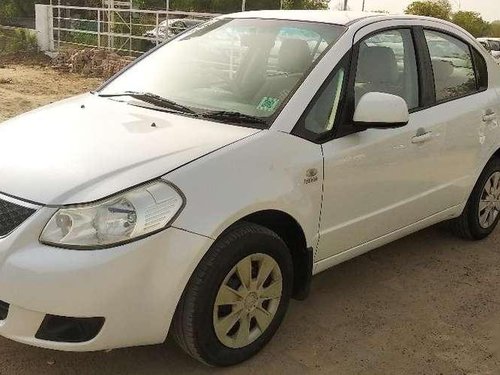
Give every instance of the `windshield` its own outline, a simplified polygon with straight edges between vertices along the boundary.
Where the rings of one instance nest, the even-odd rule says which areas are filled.
[[[266,120],[271,118],[279,109],[300,82],[311,67],[327,48],[336,42],[345,29],[340,26],[318,23],[281,20],[249,19],[221,19],[204,24],[169,42],[131,67],[108,84],[98,94],[110,96],[127,92],[136,92],[153,94],[189,108],[198,113],[213,111],[231,112]]]

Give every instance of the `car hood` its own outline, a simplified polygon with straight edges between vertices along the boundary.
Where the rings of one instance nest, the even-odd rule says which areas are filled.
[[[161,176],[191,161],[255,133],[260,130],[211,122],[134,106],[90,94],[86,94],[44,107],[0,124],[0,192],[42,204],[61,205],[94,201],[136,185]]]

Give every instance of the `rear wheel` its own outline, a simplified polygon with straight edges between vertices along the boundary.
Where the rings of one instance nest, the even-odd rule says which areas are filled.
[[[231,365],[244,361],[258,352],[272,337],[278,328],[286,312],[292,291],[293,269],[289,251],[284,242],[273,232],[263,227],[249,223],[239,225],[220,238],[212,247],[200,263],[190,280],[174,316],[173,331],[175,339],[184,350],[193,357],[210,365],[221,366]]]
[[[478,180],[470,196],[462,215],[451,222],[451,227],[454,233],[465,239],[478,240],[485,238],[494,230],[497,225],[500,218],[500,159],[494,157],[486,166]]]

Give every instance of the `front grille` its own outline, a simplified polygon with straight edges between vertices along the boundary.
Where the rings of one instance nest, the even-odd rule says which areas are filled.
[[[11,202],[0,199],[0,237],[8,235],[11,232],[31,216],[35,211],[35,210],[18,205]]]

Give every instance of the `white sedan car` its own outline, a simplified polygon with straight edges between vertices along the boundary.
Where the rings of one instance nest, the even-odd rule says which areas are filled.
[[[304,299],[308,293],[312,275],[420,229],[447,220],[459,236],[478,241],[492,233],[500,217],[500,68],[471,35],[450,23],[428,18],[321,11],[268,11],[226,15],[183,34],[141,58],[95,92],[62,101],[5,122],[0,127],[0,334],[16,341],[47,348],[72,351],[88,351],[162,343],[170,332],[189,355],[210,365],[232,365],[256,354],[273,337],[285,314],[290,298]]]

